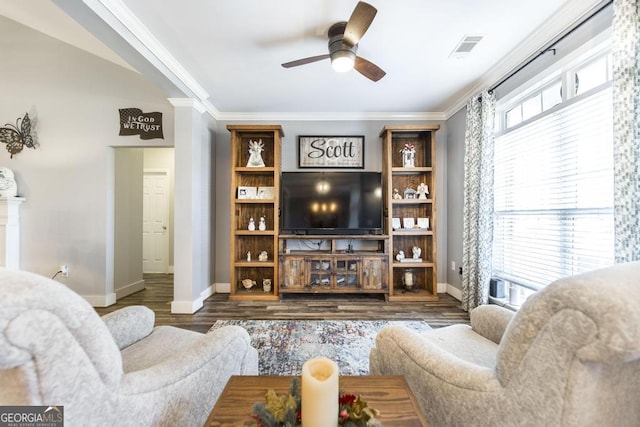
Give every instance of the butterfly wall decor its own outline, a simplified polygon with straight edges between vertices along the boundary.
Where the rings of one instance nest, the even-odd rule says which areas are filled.
[[[29,148],[36,148],[33,137],[31,134],[31,122],[27,112],[22,119],[18,118],[15,126],[9,123],[5,124],[5,127],[0,127],[0,142],[7,144],[6,149],[10,154],[10,158],[13,158],[13,155],[22,151],[25,146]]]

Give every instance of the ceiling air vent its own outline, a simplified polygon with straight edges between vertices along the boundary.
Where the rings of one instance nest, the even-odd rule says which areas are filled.
[[[459,43],[450,55],[450,58],[459,59],[465,58],[480,41],[482,40],[483,36],[475,35],[465,35],[463,39]]]

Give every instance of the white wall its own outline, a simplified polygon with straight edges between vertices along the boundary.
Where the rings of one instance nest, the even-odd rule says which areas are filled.
[[[9,153],[0,146],[0,164],[15,171],[20,196],[28,199],[21,206],[21,268],[51,277],[62,263],[69,265],[69,278],[61,280],[96,305],[103,305],[113,298],[113,256],[108,254],[113,251],[114,156],[112,146],[173,146],[173,109],[163,94],[149,84],[142,76],[16,23],[0,16],[0,55],[2,59],[0,123],[12,122],[29,111],[40,146],[34,150],[27,148],[10,160]],[[118,108],[137,107],[145,111],[163,111],[164,139],[142,141],[136,136],[118,137],[119,125]]]

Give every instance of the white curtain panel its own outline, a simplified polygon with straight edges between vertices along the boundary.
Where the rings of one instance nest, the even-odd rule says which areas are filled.
[[[479,96],[474,97],[467,103],[467,118],[465,140],[464,175],[463,251],[462,308],[468,311],[488,302],[489,281],[491,276],[493,222],[494,201],[493,196],[494,154],[494,131],[495,99],[494,95],[486,91]]]
[[[613,35],[613,103],[614,125],[614,215],[615,237],[615,260],[619,263],[640,260],[640,89],[640,0],[614,0],[614,15],[612,27]]]

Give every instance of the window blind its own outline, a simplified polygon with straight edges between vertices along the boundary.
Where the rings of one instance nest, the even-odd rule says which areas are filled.
[[[533,289],[539,289],[557,279],[613,264],[613,153],[612,94],[611,85],[607,84],[557,106],[535,119],[497,137],[495,143],[493,275]]]

